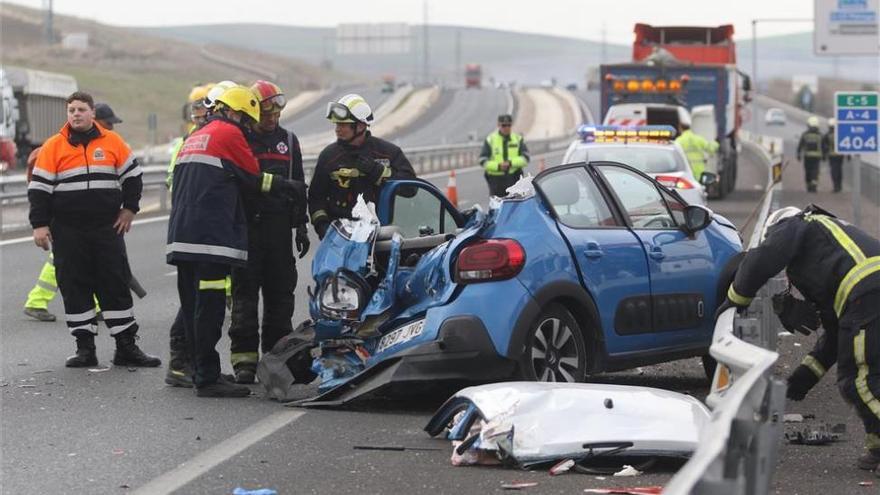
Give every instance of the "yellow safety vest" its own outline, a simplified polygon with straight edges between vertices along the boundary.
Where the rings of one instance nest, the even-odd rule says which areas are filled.
[[[485,164],[485,170],[488,175],[505,175],[505,172],[499,170],[498,165],[503,161],[505,141],[502,135],[497,131],[492,133],[487,137],[487,141],[492,151],[491,157]],[[516,133],[511,132],[509,139],[506,143],[507,147],[507,159],[511,165],[510,172],[514,172],[525,167],[528,163],[520,153],[520,144],[522,140],[522,136]]]

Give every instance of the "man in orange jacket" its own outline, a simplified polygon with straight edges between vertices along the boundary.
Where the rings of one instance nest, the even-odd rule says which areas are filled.
[[[93,98],[85,92],[75,92],[67,98],[67,122],[60,132],[47,140],[39,153],[28,189],[31,222],[35,244],[45,250],[53,249],[58,284],[64,303],[67,325],[77,342],[77,353],[66,360],[67,367],[88,367],[97,365],[94,337],[97,333],[96,315],[92,294],[96,295],[102,309],[105,323],[116,340],[115,365],[155,367],[162,364],[157,357],[145,354],[135,343],[138,327],[133,313],[123,235],[130,230],[133,218],[138,210],[142,189],[141,168],[128,146],[119,135],[96,124]]]

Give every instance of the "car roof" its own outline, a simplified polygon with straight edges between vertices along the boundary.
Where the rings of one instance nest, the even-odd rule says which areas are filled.
[[[673,149],[675,148],[675,141],[661,142],[585,142],[581,141],[576,143],[578,149],[596,147],[625,147],[648,148]]]

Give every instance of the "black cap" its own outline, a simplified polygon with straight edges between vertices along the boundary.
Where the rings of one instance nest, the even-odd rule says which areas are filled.
[[[122,123],[123,121],[117,117],[114,113],[112,109],[108,104],[104,103],[97,103],[95,106],[95,118],[98,120],[106,121],[113,124]]]
[[[497,120],[499,124],[512,124],[513,120],[511,115],[509,114],[502,114],[498,116],[498,120]]]

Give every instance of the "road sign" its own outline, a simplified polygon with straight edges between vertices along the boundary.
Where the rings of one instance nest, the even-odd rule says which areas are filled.
[[[816,55],[875,55],[880,53],[880,38],[878,38],[878,24],[880,0],[815,0],[814,21],[814,51]]]
[[[878,134],[880,107],[878,107],[878,92],[835,92],[835,115],[838,121],[835,136],[835,149],[837,153],[848,154],[878,152]]]

